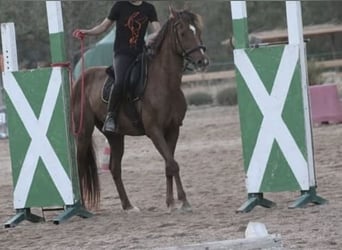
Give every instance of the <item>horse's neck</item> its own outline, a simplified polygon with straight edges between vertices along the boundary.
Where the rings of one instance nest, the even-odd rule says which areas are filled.
[[[155,56],[154,61],[153,59],[153,64],[155,64],[156,68],[162,69],[164,72],[165,81],[162,81],[166,84],[172,84],[173,87],[180,87],[181,81],[181,79],[183,72],[184,59],[180,55],[175,52],[173,42],[175,42],[173,38],[171,37],[167,37],[164,41],[159,52]]]

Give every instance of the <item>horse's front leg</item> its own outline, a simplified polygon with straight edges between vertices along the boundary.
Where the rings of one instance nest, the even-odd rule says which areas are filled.
[[[176,162],[178,169],[174,176],[176,184],[177,190],[177,194],[178,200],[182,201],[182,205],[181,209],[185,211],[192,211],[190,203],[187,200],[185,192],[183,188],[182,182],[180,176],[178,163]],[[179,127],[172,127],[174,128],[168,130],[165,135],[165,138],[168,145],[171,151],[174,160],[174,156],[177,143],[179,135]],[[171,185],[171,189],[172,187],[172,176],[170,179]]]
[[[166,196],[166,203],[169,209],[172,210],[175,208],[175,204],[173,196],[173,177],[175,177],[177,188],[178,198],[182,203],[181,209],[187,211],[191,211],[190,205],[186,198],[186,195],[182,185],[179,173],[179,164],[175,161],[174,156],[175,149],[178,138],[179,133],[179,129],[171,130],[164,134],[161,130],[155,128],[149,131],[148,135],[151,139],[157,149],[164,159],[165,161],[165,170],[167,186],[166,191],[167,191]]]
[[[122,179],[121,168],[121,163],[124,151],[124,136],[115,134],[114,134],[107,136],[107,138],[111,148],[110,163],[110,170],[117,189],[122,206],[123,210],[127,211],[132,210],[139,211],[139,209],[131,205],[131,204],[126,193]]]

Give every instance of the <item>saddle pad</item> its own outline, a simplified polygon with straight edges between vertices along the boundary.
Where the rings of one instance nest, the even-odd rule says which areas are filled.
[[[102,100],[104,103],[108,103],[110,94],[111,88],[113,84],[114,79],[113,79],[109,77],[107,77],[105,81],[105,83],[102,88],[102,92],[101,96]]]

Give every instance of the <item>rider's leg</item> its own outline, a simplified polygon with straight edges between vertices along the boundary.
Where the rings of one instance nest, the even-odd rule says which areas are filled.
[[[112,85],[109,101],[107,108],[107,115],[104,124],[103,128],[103,132],[115,132],[116,128],[117,117],[119,109],[123,87],[127,69],[131,64],[135,58],[131,56],[123,55],[115,55],[113,66],[114,64],[115,82],[113,86]]]
[[[113,86],[112,84],[109,100],[107,107],[107,114],[106,119],[104,123],[103,129],[103,132],[115,132],[116,126],[116,118],[119,106],[120,98],[120,92],[115,84]]]

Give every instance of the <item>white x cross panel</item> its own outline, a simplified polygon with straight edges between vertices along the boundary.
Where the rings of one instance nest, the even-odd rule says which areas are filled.
[[[234,50],[235,64],[245,81],[260,110],[264,117],[259,132],[254,150],[248,167],[246,185],[247,183],[247,190],[251,193],[259,192],[274,140],[278,142],[279,146],[302,190],[308,190],[309,186],[308,164],[290,132],[282,117],[282,113],[284,106],[299,58],[299,47],[290,45],[285,47],[275,79],[273,87],[270,96],[249,58],[244,50]]]
[[[73,200],[72,183],[64,169],[46,135],[50,123],[60,90],[62,81],[60,68],[54,68],[51,75],[39,118],[37,119],[30,105],[12,73],[4,73],[4,87],[15,108],[32,140],[30,144],[24,160],[22,166],[14,191],[14,208],[24,208],[30,189],[39,158],[41,158],[45,165],[53,181],[65,204],[73,204]]]

